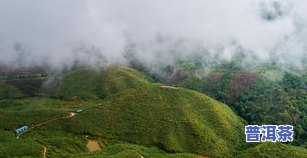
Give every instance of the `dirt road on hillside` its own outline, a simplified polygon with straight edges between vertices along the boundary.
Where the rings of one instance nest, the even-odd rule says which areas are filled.
[[[27,130],[17,135],[16,138],[19,139],[20,137],[21,136],[25,133],[30,131],[30,130],[35,128],[38,127],[42,126],[51,122],[62,119],[70,118],[76,116],[76,113],[71,112],[66,116],[60,117],[51,119],[43,122],[41,123],[39,123],[31,127]]]

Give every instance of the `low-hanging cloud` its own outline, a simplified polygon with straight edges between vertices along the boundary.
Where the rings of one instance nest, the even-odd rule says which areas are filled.
[[[299,66],[306,65],[307,33],[307,2],[303,0],[237,0],[233,1],[225,0],[153,0],[149,1],[139,0],[28,0],[21,1],[16,0],[1,0],[0,5],[0,65],[30,66],[45,65],[55,68],[69,67],[76,63],[86,65],[125,64],[127,60],[127,54],[131,54],[135,58],[147,65],[164,64],[170,63],[177,58],[182,59],[198,53],[204,52],[220,59],[232,59],[238,51],[242,51],[261,61],[273,59],[284,64],[291,64]]]

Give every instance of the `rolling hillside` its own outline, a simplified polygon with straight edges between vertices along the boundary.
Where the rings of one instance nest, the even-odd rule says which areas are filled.
[[[0,81],[0,99],[13,99],[20,98],[22,96],[21,92],[17,91],[19,90],[14,87],[5,83],[1,83]]]
[[[92,157],[119,158],[124,157],[131,158],[158,158],[162,157],[187,158],[196,158],[211,157],[215,158],[238,157],[253,158],[255,154],[261,157],[268,157],[272,154],[276,157],[289,157],[289,153],[295,152],[294,157],[306,157],[306,149],[283,144],[272,144],[268,143],[254,144],[245,144],[244,126],[247,122],[235,114],[228,106],[213,99],[202,93],[178,87],[164,86],[159,83],[151,83],[145,75],[133,69],[116,66],[112,66],[104,70],[78,69],[64,74],[61,78],[58,97],[54,98],[38,97],[32,97],[20,98],[18,90],[8,85],[2,85],[1,90],[14,92],[17,97],[0,97],[0,157],[79,157],[88,158]],[[102,150],[90,153],[87,144],[90,139],[97,142]],[[20,135],[14,135],[14,130],[27,124],[31,129]],[[76,112],[79,108],[83,112]]]

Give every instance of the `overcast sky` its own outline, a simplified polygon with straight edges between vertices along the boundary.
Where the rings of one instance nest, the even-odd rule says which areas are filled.
[[[42,0],[0,0],[0,64],[13,64],[32,65],[46,63],[58,68],[64,65],[70,65],[77,60],[83,63],[94,64],[101,61],[111,63],[124,63],[128,47],[132,47],[133,53],[142,61],[151,63],[160,62],[165,58],[169,59],[176,55],[185,56],[192,52],[197,48],[202,48],[212,54],[229,60],[240,48],[262,60],[267,60],[277,56],[280,63],[294,63],[299,65],[306,60],[307,38],[307,0],[176,0]]]

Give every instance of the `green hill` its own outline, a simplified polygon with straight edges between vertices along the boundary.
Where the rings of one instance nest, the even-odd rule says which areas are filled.
[[[78,97],[82,99],[91,99],[104,98],[109,95],[131,88],[135,88],[147,84],[148,82],[147,78],[141,73],[135,70],[129,68],[125,68],[116,66],[111,66],[104,70],[85,69],[81,69],[75,70],[67,74],[62,77],[61,85],[59,95],[66,99],[70,99],[73,97]]]
[[[75,118],[62,124],[50,124],[45,127],[56,131],[66,130],[67,132],[84,135],[85,134],[109,140],[122,140],[127,142],[149,146],[157,146],[162,149],[169,152],[184,152],[197,153],[208,156],[217,157],[227,157],[236,152],[244,140],[244,122],[230,110],[230,108],[200,93],[193,91],[180,88],[176,89],[161,89],[159,84],[148,84],[148,85],[133,89],[129,89],[108,97],[103,103],[98,104],[95,108],[86,110]]]
[[[244,139],[244,121],[237,116],[225,105],[218,102],[203,94],[193,91],[181,88],[162,89],[160,84],[156,84],[150,83],[144,75],[132,69],[112,66],[104,70],[93,70],[87,69],[75,70],[63,76],[60,91],[60,95],[67,99],[77,96],[88,101],[82,101],[78,104],[67,102],[58,102],[50,100],[40,101],[41,100],[31,101],[38,103],[29,105],[26,103],[19,107],[20,113],[27,109],[36,109],[37,115],[34,113],[28,116],[37,117],[44,113],[47,113],[59,111],[59,115],[63,115],[63,111],[59,107],[64,108],[65,104],[65,110],[80,108],[86,110],[73,118],[51,122],[32,131],[24,136],[29,140],[36,140],[48,148],[51,156],[63,156],[70,152],[70,154],[84,153],[86,148],[81,146],[85,134],[105,142],[122,141],[134,144],[143,145],[147,147],[155,146],[164,151],[171,153],[195,153],[206,156],[215,157],[228,157],[236,154],[243,143]],[[120,150],[114,153],[121,155],[130,154],[137,154],[132,151],[128,149]],[[9,124],[15,123],[6,123],[14,120],[12,116],[19,113],[6,114],[11,117],[3,125],[10,128]],[[71,143],[59,142],[58,137]],[[173,154],[172,157],[185,157],[187,156]],[[160,157],[164,154],[154,156],[154,154],[149,157]],[[45,108],[42,108],[41,103],[45,104]],[[60,147],[65,145],[65,150]],[[164,157],[169,157],[165,152]],[[41,120],[48,120],[46,117]],[[99,100],[99,98],[104,98],[104,100]],[[50,104],[60,104],[53,106]],[[96,99],[92,102],[90,99]],[[16,125],[12,128],[16,129]]]
[[[21,97],[21,93],[14,87],[7,84],[3,83],[0,82],[0,99],[14,99],[19,98]]]
[[[183,88],[175,87],[163,87],[160,83],[150,83],[144,74],[132,69],[115,66],[102,70],[81,69],[72,71],[62,76],[59,94],[65,99],[52,98],[31,97],[16,99],[0,99],[0,157],[43,157],[45,149],[47,157],[120,158],[140,157],[151,158],[171,157],[176,158],[200,158],[201,156],[219,158],[237,157],[248,158],[273,156],[282,158],[295,157],[303,157],[307,154],[305,149],[284,144],[276,143],[265,143],[251,144],[245,143],[244,126],[246,122],[238,116],[227,106],[201,93]],[[88,139],[95,140],[102,147],[101,151],[90,153],[86,146]],[[24,125],[34,127],[17,139],[13,131]],[[6,89],[16,92],[5,84]],[[78,114],[75,109],[83,109]]]
[[[209,156],[217,157],[223,155],[225,156],[231,153],[236,146],[239,145],[240,139],[243,134],[243,123],[227,106],[216,101],[202,94],[196,92],[183,89],[175,89],[169,90],[160,88],[158,84],[153,84],[136,90],[132,90],[116,95],[109,99],[108,109],[111,109],[110,116],[116,116],[107,122],[111,125],[118,121],[115,126],[112,127],[114,131],[118,130],[123,132],[117,134],[120,138],[134,143],[149,144],[156,144],[167,151],[176,152],[194,152]],[[124,120],[131,120],[131,122],[127,122]],[[130,136],[126,137],[128,133]]]

